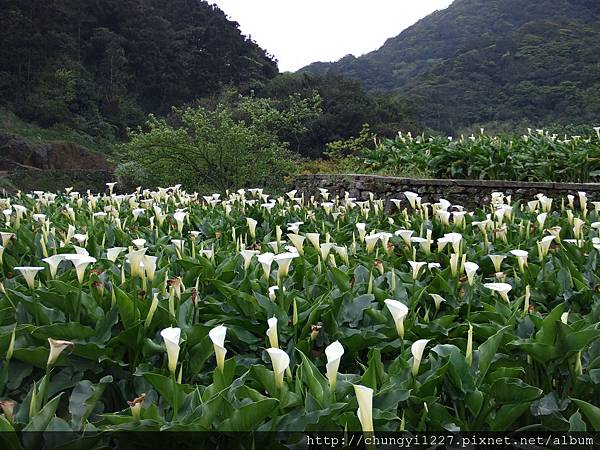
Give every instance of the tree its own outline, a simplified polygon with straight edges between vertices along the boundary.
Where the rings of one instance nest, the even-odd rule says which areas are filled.
[[[296,103],[292,101],[294,108],[279,110],[274,103],[253,97],[241,97],[235,107],[222,103],[211,109],[199,106],[182,109],[175,108],[169,120],[149,116],[145,131],[140,128],[132,132],[130,141],[124,145],[124,161],[137,163],[143,169],[145,174],[151,174],[153,184],[166,185],[181,183],[188,188],[200,190],[215,189],[222,192],[228,189],[257,186],[274,189],[283,186],[285,177],[294,169],[293,157],[289,149],[289,143],[279,138],[282,129],[293,129],[301,132],[303,128],[302,122],[312,117],[314,105],[304,102]],[[131,171],[130,163],[127,170]]]

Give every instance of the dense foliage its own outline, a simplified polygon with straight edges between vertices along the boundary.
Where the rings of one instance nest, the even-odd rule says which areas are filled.
[[[0,102],[27,120],[46,126],[62,123],[92,135],[124,134],[125,126],[142,123],[147,112],[167,113],[173,105],[179,105],[211,93],[226,84],[242,85],[271,78],[277,74],[277,67],[271,56],[242,34],[235,22],[229,21],[222,11],[203,0],[120,0],[116,1],[60,0],[49,2],[7,0],[3,3],[0,12]]]
[[[281,188],[285,183],[285,178],[293,169],[294,156],[289,150],[289,142],[283,140],[282,134],[289,139],[300,140],[308,131],[307,124],[320,115],[320,99],[317,94],[308,100],[297,95],[288,97],[284,105],[267,99],[238,96],[235,103],[220,103],[213,109],[199,107],[174,110],[168,121],[151,116],[145,127],[130,133],[130,140],[122,146],[121,157],[124,163],[115,171],[121,183],[132,189],[139,185],[151,186],[181,183],[185,188],[223,191],[230,189],[260,185],[272,188]]]
[[[2,431],[103,430],[303,430],[353,431],[600,430],[600,313],[598,265],[600,207],[583,193],[563,199],[539,198],[521,203],[495,192],[491,204],[471,213],[443,199],[433,205],[422,203],[418,195],[407,191],[388,214],[380,200],[359,201],[322,191],[318,199],[298,196],[295,191],[274,199],[259,189],[202,197],[175,187],[126,195],[40,192],[2,199],[4,212],[0,306],[0,386]],[[41,433],[24,439],[43,439]]]
[[[304,98],[311,98],[316,91],[321,99],[322,114],[308,124],[309,132],[305,133],[301,139],[291,139],[292,149],[305,156],[316,157],[322,156],[328,143],[348,139],[359,134],[364,125],[368,124],[375,133],[383,137],[394,137],[399,130],[421,133],[422,129],[412,118],[414,114],[406,103],[399,101],[392,96],[365,91],[359,81],[336,75],[312,75],[304,73],[284,73],[266,82],[256,90],[257,95],[275,100],[280,99],[284,100],[293,95],[298,95]]]
[[[600,179],[600,128],[596,128],[592,133],[585,136],[559,136],[543,130],[532,130],[521,136],[491,136],[483,133],[457,139],[437,136],[429,137],[422,135],[414,137],[409,134],[400,134],[394,139],[385,139],[372,148],[365,147],[355,150],[352,156],[338,159],[337,167],[349,166],[346,170],[351,169],[397,176],[411,174],[440,178],[533,181],[579,182],[592,182]]]
[[[451,133],[471,124],[494,122],[530,123],[536,126],[558,123],[585,123],[595,120],[600,113],[600,82],[597,76],[600,59],[600,3],[594,0],[456,0],[449,8],[432,14],[385,43],[380,49],[357,58],[349,56],[335,63],[315,63],[303,70],[313,73],[333,73],[346,75],[361,80],[368,89],[385,90],[398,90],[402,99],[418,108],[418,118],[434,129]]]

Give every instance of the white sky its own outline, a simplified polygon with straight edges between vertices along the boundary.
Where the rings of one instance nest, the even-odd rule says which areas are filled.
[[[315,61],[335,61],[350,53],[356,56],[378,49],[389,38],[397,35],[404,29],[436,10],[443,9],[451,4],[453,0],[208,0],[217,5],[233,20],[239,23],[242,33],[249,36],[278,60],[280,71],[295,71]]]

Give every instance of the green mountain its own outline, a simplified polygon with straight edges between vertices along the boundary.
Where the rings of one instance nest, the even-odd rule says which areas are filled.
[[[180,105],[211,94],[228,84],[244,86],[270,79],[278,73],[276,61],[254,42],[241,34],[237,23],[230,21],[222,11],[203,0],[65,0],[42,1],[32,0],[4,0],[0,12],[0,107],[16,113],[23,119],[43,127],[60,126],[94,136],[123,136],[126,127],[140,123],[148,112],[164,114],[174,105]]]
[[[413,107],[418,119],[430,127],[450,132],[469,126],[493,122],[515,124],[549,125],[559,123],[580,124],[598,122],[600,114],[600,2],[596,0],[457,0],[447,9],[435,12],[386,42],[380,49],[357,58],[351,55],[333,63],[314,63],[301,70],[313,74],[341,74],[359,79],[368,90],[392,90]]]

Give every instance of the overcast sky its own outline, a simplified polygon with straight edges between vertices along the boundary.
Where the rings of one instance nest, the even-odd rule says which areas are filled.
[[[318,61],[335,61],[350,53],[356,56],[378,49],[388,38],[398,35],[401,31],[432,12],[449,6],[453,0],[207,0],[216,4],[233,20],[239,23],[242,33],[250,36],[263,48],[276,57],[281,71],[295,71],[308,64]]]

